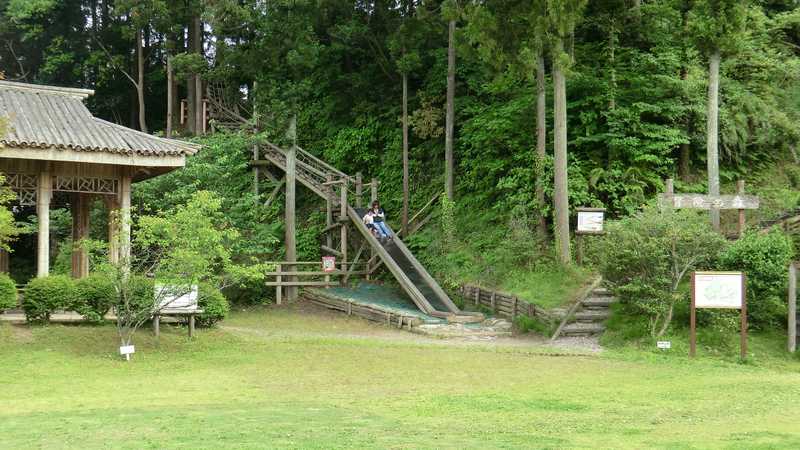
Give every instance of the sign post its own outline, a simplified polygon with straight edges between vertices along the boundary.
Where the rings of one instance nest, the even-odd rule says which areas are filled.
[[[583,255],[583,235],[600,235],[604,234],[604,218],[605,208],[596,208],[580,207],[576,209],[577,213],[577,222],[575,234],[576,246],[576,261],[578,265],[582,265]]]
[[[678,209],[728,210],[737,210],[738,214],[737,233],[739,238],[743,235],[745,224],[745,210],[750,209],[758,209],[760,204],[759,197],[745,194],[744,184],[741,180],[737,182],[737,193],[734,195],[718,195],[716,196],[704,194],[674,194],[674,184],[672,179],[667,179],[665,183],[666,188],[665,193],[659,195],[659,204],[663,207],[668,207]]]
[[[740,355],[743,361],[747,356],[747,317],[746,294],[746,275],[741,272],[693,272],[691,279],[690,333],[690,347],[689,356],[693,358],[696,354],[696,308],[726,309],[739,309],[741,318]]]

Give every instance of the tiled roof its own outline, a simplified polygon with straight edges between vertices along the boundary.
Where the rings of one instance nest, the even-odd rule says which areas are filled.
[[[143,156],[182,156],[194,154],[199,149],[198,145],[173,139],[164,139],[108,122],[93,116],[83,102],[86,97],[93,94],[92,90],[64,88],[4,81],[0,81],[0,116],[9,119],[5,137],[0,135],[0,145],[26,148],[52,148],[86,152],[104,152],[117,154]]]

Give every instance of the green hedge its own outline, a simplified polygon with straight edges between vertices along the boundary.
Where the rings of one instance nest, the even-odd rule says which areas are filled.
[[[94,323],[101,323],[116,299],[116,292],[112,282],[105,276],[94,274],[76,281],[76,300],[73,308],[87,320]]]
[[[68,276],[60,275],[55,275],[46,277],[32,279],[26,286],[22,305],[26,316],[26,320],[30,322],[47,322],[53,312],[60,310],[75,309],[77,296],[76,281]]]
[[[222,320],[228,315],[230,308],[227,300],[220,290],[213,286],[208,284],[201,284],[199,287],[199,295],[198,304],[200,308],[204,310],[204,314],[197,316],[197,326],[210,327]]]
[[[15,282],[5,273],[0,273],[0,311],[7,309],[11,309],[16,307],[18,302],[17,299],[17,291]]]

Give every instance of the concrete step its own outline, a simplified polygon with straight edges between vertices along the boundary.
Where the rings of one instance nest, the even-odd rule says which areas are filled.
[[[592,291],[592,295],[596,297],[602,297],[613,296],[613,294],[607,288],[602,287],[598,288],[597,288]]]
[[[586,323],[597,322],[602,322],[606,320],[610,316],[610,312],[606,307],[602,310],[588,310],[580,311],[575,314],[574,318],[576,322]]]
[[[603,332],[606,328],[602,324],[592,323],[573,323],[563,327],[561,335],[566,336],[572,337],[577,336],[587,336],[599,334]]]
[[[591,296],[582,301],[582,306],[586,308],[594,308],[599,307],[608,308],[612,303],[616,301],[616,298],[607,296],[597,297]]]

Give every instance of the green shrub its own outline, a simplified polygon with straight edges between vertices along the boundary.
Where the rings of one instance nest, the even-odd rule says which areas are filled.
[[[220,290],[213,286],[208,284],[201,284],[199,287],[199,294],[198,305],[205,312],[197,317],[197,326],[210,327],[222,320],[226,317],[230,310],[228,302]]]
[[[688,298],[684,283],[691,271],[715,267],[720,252],[725,246],[725,238],[712,230],[707,214],[689,210],[660,209],[651,205],[641,212],[622,220],[609,223],[606,235],[591,245],[591,252],[603,276],[622,301],[627,303],[632,311],[648,318],[650,335],[654,338],[662,336],[670,326],[676,307],[686,302]]]
[[[34,278],[27,284],[22,304],[26,317],[29,322],[47,322],[53,312],[58,310],[73,309],[76,303],[76,285],[75,280],[67,276],[61,275],[55,275],[41,278]]]
[[[17,291],[15,283],[6,273],[0,273],[0,311],[7,309],[11,309],[17,307]]]
[[[77,300],[75,303],[75,310],[90,322],[97,323],[102,322],[105,315],[114,303],[116,296],[116,292],[112,282],[108,277],[98,274],[93,274],[85,278],[76,281],[76,288]]]
[[[791,239],[778,230],[765,234],[750,232],[731,245],[720,257],[720,267],[727,270],[743,271],[747,276],[747,306],[750,323],[753,327],[762,329],[783,324],[787,313],[784,297],[788,275],[788,268],[793,256],[793,251]]]

